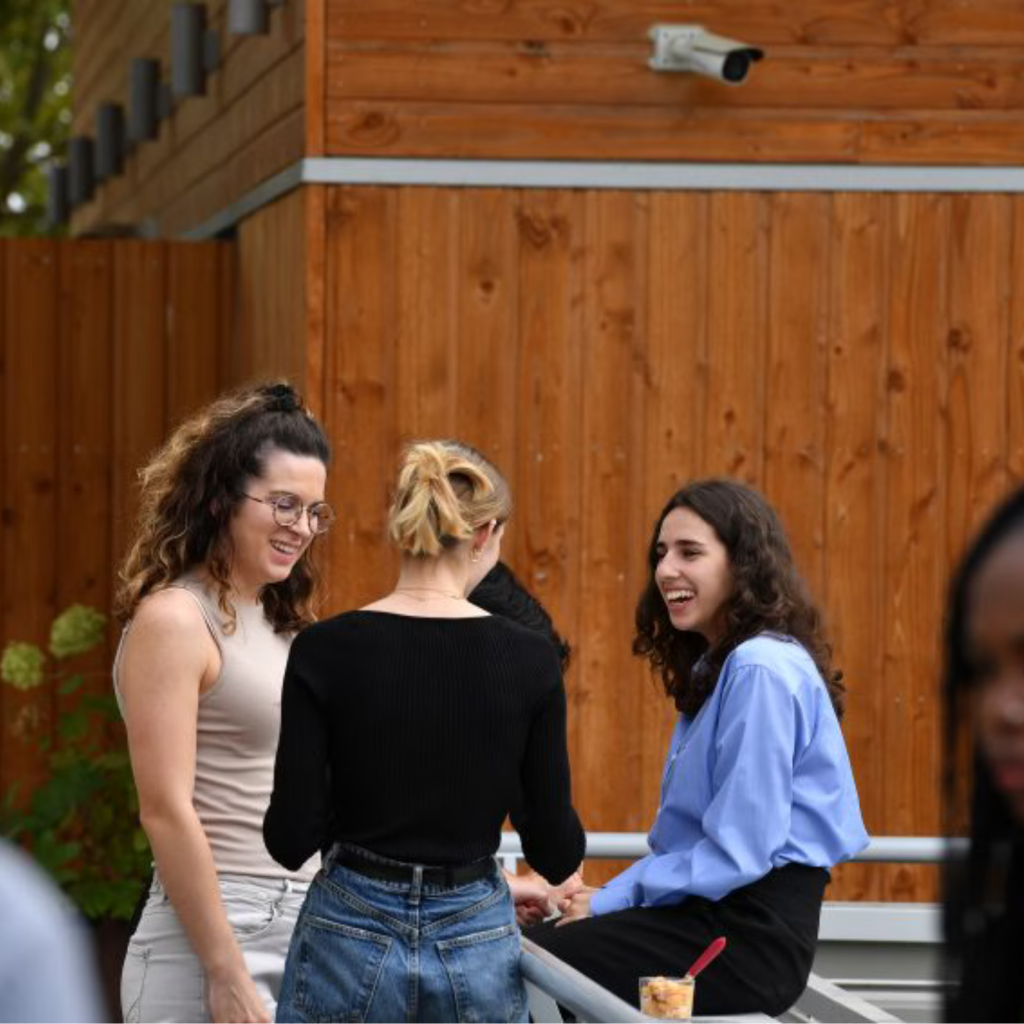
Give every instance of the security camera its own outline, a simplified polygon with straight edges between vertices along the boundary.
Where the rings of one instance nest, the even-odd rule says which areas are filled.
[[[695,72],[732,85],[739,85],[746,79],[752,63],[761,60],[764,55],[762,50],[745,43],[708,32],[700,25],[662,25],[653,25],[648,33],[654,44],[654,52],[648,62],[651,69],[665,71]]]

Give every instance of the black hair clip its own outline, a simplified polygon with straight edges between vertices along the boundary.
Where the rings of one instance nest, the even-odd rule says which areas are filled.
[[[302,410],[301,401],[293,388],[289,384],[282,383],[268,386],[263,390],[268,399],[266,409],[270,412],[277,412],[290,413]]]

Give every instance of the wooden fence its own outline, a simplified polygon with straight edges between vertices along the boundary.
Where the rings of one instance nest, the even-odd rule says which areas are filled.
[[[643,830],[651,821],[672,709],[629,652],[634,604],[650,525],[674,487],[693,475],[732,474],[764,488],[788,525],[801,565],[828,614],[850,709],[844,725],[870,830],[884,835],[939,832],[938,643],[946,579],[958,553],[983,512],[1024,472],[1024,295],[1013,288],[1024,272],[1024,199],[1007,196],[318,188],[308,203],[295,202],[306,226],[278,224],[305,259],[305,284],[274,257],[278,230],[264,230],[286,207],[259,212],[230,245],[183,246],[141,242],[0,243],[0,638],[42,639],[52,613],[72,600],[107,606],[131,507],[131,475],[178,415],[244,374],[289,370],[321,413],[335,443],[328,496],[338,506],[341,523],[328,539],[329,611],[361,604],[391,586],[395,558],[382,539],[387,491],[402,442],[418,435],[460,435],[488,452],[510,477],[518,505],[507,533],[506,557],[548,606],[575,650],[568,679],[575,796],[588,829]],[[839,872],[832,896],[865,899],[926,899],[935,896],[934,875],[921,868],[858,867]],[[33,779],[40,766],[23,739],[29,724],[48,727],[54,708],[2,690],[0,777]],[[255,354],[234,325],[247,322],[262,340]],[[246,269],[232,300],[234,262]],[[282,331],[259,324],[258,304]],[[306,320],[284,341],[290,318]]]
[[[588,829],[644,830],[652,819],[672,709],[630,653],[631,624],[650,527],[671,491],[691,476],[729,473],[762,487],[784,516],[803,570],[826,611],[850,694],[845,727],[869,827],[878,834],[939,834],[939,633],[947,575],[972,526],[1024,470],[1024,295],[1010,287],[1024,272],[1024,200],[1000,195],[924,195],[399,189],[338,187],[327,190],[323,410],[337,450],[329,487],[341,517],[330,551],[333,608],[357,605],[389,587],[395,561],[381,541],[387,490],[401,442],[417,435],[458,435],[483,448],[509,474],[517,503],[505,546],[510,562],[547,605],[576,652],[568,677],[574,792]],[[854,867],[838,872],[833,897],[919,900],[934,896],[934,874],[923,868]]]
[[[164,436],[170,424],[218,392],[228,372],[223,341],[230,338],[232,250],[221,242],[191,245],[122,241],[0,241],[0,501],[0,639],[46,643],[51,617],[71,603],[86,603],[109,612],[115,564],[125,546],[133,511],[135,471]],[[57,708],[44,691],[19,692],[0,686],[0,786],[17,778],[30,786],[44,767],[33,737],[50,732]],[[92,658],[92,687],[109,687],[109,652]]]

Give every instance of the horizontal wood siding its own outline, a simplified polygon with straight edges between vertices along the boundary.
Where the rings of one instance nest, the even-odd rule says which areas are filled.
[[[128,241],[0,241],[0,521],[0,647],[13,640],[47,645],[52,616],[73,603],[85,603],[110,615],[116,567],[128,543],[134,513],[136,471],[174,423],[225,386],[222,324],[233,296],[228,279],[232,269],[230,248],[222,243],[180,244]],[[0,684],[0,789],[17,779],[24,793],[46,768],[35,739],[52,734],[55,714],[65,700],[45,688],[22,692]],[[109,686],[110,648],[88,656],[89,686],[102,690]]]
[[[219,67],[208,76],[205,95],[178,101],[171,118],[160,122],[158,139],[139,144],[126,161],[124,173],[98,186],[94,200],[74,211],[72,225],[75,232],[142,228],[150,234],[175,235],[218,213],[267,178],[297,161],[305,153],[305,9],[299,1],[271,8],[269,33],[248,37],[227,35],[227,0],[214,0],[206,5],[208,26],[219,34],[221,53]],[[98,0],[75,12],[74,131],[93,135],[96,109],[102,101],[120,102],[127,110],[129,65],[133,56],[159,59],[164,81],[169,78],[170,16],[171,0],[157,0],[127,7],[116,0]]]
[[[465,2],[460,0],[361,2],[354,0],[325,0],[325,151],[335,155],[428,156],[884,163],[1017,164],[1024,155],[1024,128],[1018,114],[1024,91],[1024,12],[1013,0],[920,3],[914,0],[810,0],[790,4],[713,1],[682,4],[651,0]],[[702,23],[710,30],[765,49],[767,55],[739,89],[700,76],[655,72],[646,65],[651,52],[648,29],[658,23]]]
[[[194,229],[303,156],[342,156],[919,165],[1016,166],[1024,159],[1024,56],[1024,14],[1017,0],[810,0],[787,4],[757,0],[674,3],[663,0],[505,0],[501,2],[296,0],[271,7],[270,32],[257,38],[227,35],[227,0],[209,0],[206,14],[222,48],[219,67],[208,76],[207,94],[180,102],[155,139],[130,153],[123,174],[99,185],[94,200],[73,211],[73,232],[126,232],[170,236]],[[116,0],[94,0],[75,9],[74,132],[94,134],[96,107],[105,100],[127,104],[128,69],[132,56],[155,57],[168,77],[170,0],[124,6]],[[653,72],[648,66],[651,25],[692,23],[765,49],[767,55],[738,89],[696,75]]]
[[[672,709],[629,650],[649,528],[673,488],[694,475],[730,474],[762,487],[781,513],[806,577],[826,612],[849,694],[845,729],[869,827],[878,834],[937,834],[941,827],[938,787],[939,635],[947,575],[978,519],[1022,472],[1018,435],[1021,376],[1020,308],[1009,292],[1022,244],[1021,202],[1004,197],[765,193],[663,193],[330,187],[326,191],[326,421],[337,447],[329,485],[341,522],[328,541],[333,610],[359,605],[390,587],[396,561],[383,539],[383,515],[401,443],[417,436],[454,434],[480,446],[509,474],[516,502],[504,550],[516,570],[544,601],[575,650],[568,677],[574,793],[588,828],[641,831],[651,823]],[[837,870],[833,898],[933,899],[937,880],[927,868],[855,866]]]

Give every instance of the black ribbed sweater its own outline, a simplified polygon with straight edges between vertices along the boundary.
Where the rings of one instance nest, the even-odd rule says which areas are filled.
[[[584,833],[572,805],[566,737],[566,701],[557,654],[548,639],[500,616],[448,619],[361,611],[345,613],[302,631],[292,645],[283,687],[281,733],[276,759],[273,792],[263,827],[268,852],[281,864],[292,869],[339,838],[396,860],[430,864],[456,864],[495,854],[506,814],[512,811],[529,864],[554,883],[575,871],[584,854]]]

